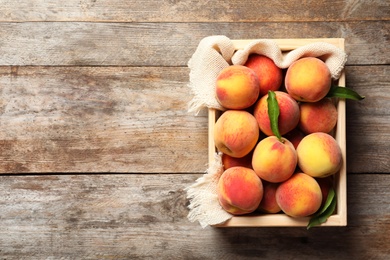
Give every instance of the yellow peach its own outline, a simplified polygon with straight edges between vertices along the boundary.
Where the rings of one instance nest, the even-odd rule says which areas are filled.
[[[234,157],[239,158],[243,157],[253,150],[253,149],[257,143],[259,136],[259,128],[256,120],[253,115],[246,111],[240,110],[227,110],[219,117],[215,124],[214,129],[214,139],[215,145],[219,151],[230,156]]]
[[[257,209],[263,197],[263,188],[262,181],[258,177],[253,170],[245,167],[237,166],[225,170],[218,181],[217,189],[218,199],[220,204],[224,210],[234,215],[240,215],[250,213]]]
[[[308,135],[303,138],[297,147],[298,163],[299,168],[305,173],[313,177],[317,177],[321,178],[329,176],[335,174],[340,168],[342,164],[342,155],[340,147],[334,138],[329,134],[320,132],[316,132]]]
[[[275,91],[276,99],[278,103],[280,112],[278,122],[278,126],[280,134],[283,135],[294,129],[298,125],[300,116],[299,107],[298,103],[290,96],[286,93],[281,91]],[[274,135],[271,128],[270,119],[268,113],[268,101],[267,103],[268,94],[259,99],[259,101],[255,105],[253,113],[258,123],[260,130],[265,134],[269,136]]]
[[[315,102],[320,100],[326,96],[330,89],[331,85],[331,77],[330,70],[324,62],[318,58],[312,57],[305,57],[293,62],[287,70],[285,78],[285,86],[288,93],[295,99],[299,101],[308,102]]]
[[[279,185],[276,191],[276,200],[279,206],[285,214],[294,217],[305,217],[313,214],[320,208],[322,200],[322,195],[320,187],[316,180],[312,177],[306,174],[302,173],[295,173],[291,178],[284,182]]]
[[[231,109],[243,109],[247,108],[251,106],[255,103],[258,98],[259,94],[259,81],[257,76],[252,69],[242,65],[231,65],[222,70],[219,74],[216,81],[216,87],[215,91],[217,100],[224,108]]]
[[[295,170],[297,165],[297,156],[296,151],[292,143],[283,137],[281,142],[276,136],[269,136],[260,141],[256,146],[253,153],[252,162],[252,166],[257,175],[262,179],[269,182],[275,183],[282,182],[286,180],[291,177]]]

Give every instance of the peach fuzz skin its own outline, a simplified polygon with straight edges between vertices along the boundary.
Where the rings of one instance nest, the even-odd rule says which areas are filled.
[[[249,68],[242,65],[232,65],[222,70],[219,74],[216,81],[216,87],[215,91],[217,100],[224,108],[231,109],[245,109],[251,106],[255,103],[259,96],[259,81],[257,76],[252,69]]]
[[[257,54],[251,54],[244,65],[252,69],[256,74],[258,76],[260,89],[260,97],[267,94],[269,90],[276,91],[280,88],[283,81],[283,73],[282,69],[276,66],[273,60],[265,56]]]
[[[240,166],[248,168],[252,168],[252,157],[253,153],[251,150],[251,152],[244,156],[245,157],[238,158],[230,156],[226,154],[222,154],[222,162],[224,169],[225,170],[229,168],[231,168],[235,166]]]
[[[324,98],[329,91],[331,86],[331,75],[329,69],[323,61],[317,58],[313,57],[308,57],[299,59],[290,65],[290,66],[287,70],[285,78],[285,86],[288,93],[296,100],[306,102],[316,102]]]
[[[338,113],[336,107],[330,98],[325,98],[319,101],[310,103],[300,103],[300,121],[298,126],[304,133],[308,134],[318,132],[330,133],[335,126],[337,122],[338,117]]]
[[[292,143],[283,137],[281,142],[276,136],[271,136],[263,139],[257,144],[253,153],[252,162],[252,166],[257,175],[262,179],[269,182],[276,183],[282,182],[286,180],[291,177],[295,170],[297,165],[297,156],[296,151]]]
[[[256,144],[259,138],[259,128],[256,120],[253,115],[246,111],[240,110],[227,110],[219,117],[215,124],[214,129],[214,139],[215,145],[219,151],[230,156],[234,157],[239,158],[243,157],[252,151]]]
[[[306,136],[302,131],[297,128],[296,128],[284,135],[284,137],[290,141],[293,145],[295,149],[297,148],[301,140]]]
[[[320,208],[322,201],[322,194],[320,186],[314,178],[306,174],[302,173],[295,173],[291,178],[284,182],[279,185],[276,191],[276,199],[279,206],[286,215],[293,217],[305,217],[313,214]]]
[[[280,212],[281,210],[276,200],[276,193],[277,187],[280,185],[277,183],[272,183],[263,181],[263,197],[258,208],[259,211],[272,214]]]
[[[282,136],[292,130],[298,125],[300,116],[299,107],[298,103],[290,96],[287,93],[279,91],[274,91],[278,103],[280,112],[278,121],[279,131]],[[255,105],[253,113],[258,123],[259,127],[262,132],[268,136],[274,135],[271,128],[269,115],[268,114],[268,101],[267,103],[268,94],[259,99],[259,100]]]
[[[330,135],[326,133],[316,132],[318,133],[313,133],[306,136],[302,139],[296,150],[298,157],[298,165],[301,170],[305,173],[313,177],[323,178],[335,174],[339,170],[342,164],[342,156],[340,147],[334,138]]]
[[[240,215],[250,213],[257,209],[263,197],[263,187],[262,182],[254,172],[253,170],[245,167],[236,166],[225,170],[219,179],[217,189],[218,199],[220,204],[224,210],[234,215]]]

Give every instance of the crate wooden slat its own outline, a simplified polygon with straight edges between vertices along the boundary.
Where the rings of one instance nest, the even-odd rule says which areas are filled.
[[[337,206],[334,214],[330,216],[326,222],[320,226],[347,226],[347,197],[346,142],[346,102],[342,99],[338,99],[336,104],[338,112],[338,119],[335,131],[334,136],[341,149],[343,161],[341,169],[335,174],[334,185],[337,197]],[[290,217],[284,214],[268,214],[254,213],[249,215],[235,216],[225,222],[214,227],[300,227],[307,226],[310,217],[300,218],[296,218]],[[326,42],[332,44],[344,51],[344,38],[320,38],[318,39],[273,39],[278,45],[283,52],[290,51],[304,45],[316,42]],[[208,109],[209,120],[208,139],[209,143],[208,147],[209,151],[209,166],[213,163],[216,150],[215,144],[213,138],[214,125],[221,112],[214,109]],[[254,40],[233,40],[233,44],[238,51]],[[337,84],[345,88],[345,71],[343,70]]]

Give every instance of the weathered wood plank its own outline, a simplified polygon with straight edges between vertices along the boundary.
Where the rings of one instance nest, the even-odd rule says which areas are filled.
[[[301,1],[295,0],[282,2],[278,1],[234,1],[222,1],[218,0],[208,1],[164,1],[164,5],[158,0],[138,1],[104,0],[69,0],[62,4],[53,0],[46,1],[32,0],[18,1],[17,5],[12,1],[2,1],[0,8],[0,21],[11,21],[15,22],[24,21],[69,21],[142,22],[200,22],[226,22],[235,21],[239,22],[268,21],[284,22],[289,21],[323,21],[388,20],[390,7],[388,1],[379,0],[369,1],[339,1],[335,0],[327,1]]]
[[[204,172],[207,162],[207,113],[202,113],[198,116],[187,113],[187,103],[191,98],[187,85],[189,68],[121,67],[0,67],[0,74],[0,165],[0,173],[47,172],[141,172],[145,173],[172,172]],[[389,163],[390,123],[389,98],[390,66],[346,66],[347,86],[366,96],[364,101],[347,101],[347,169],[349,173],[370,172],[387,172],[390,167]]]
[[[100,258],[131,259],[146,259],[158,257],[162,259],[224,259],[260,257],[267,259],[288,258],[299,253],[300,259],[330,259],[334,256],[341,259],[385,259],[389,256],[390,208],[390,175],[366,174],[348,176],[348,227],[314,228],[308,231],[304,228],[232,228],[226,229],[210,228],[202,229],[198,223],[192,223],[187,220],[188,203],[184,189],[194,182],[200,175],[177,174],[145,175],[133,175],[66,175],[20,176],[0,176],[0,205],[1,209],[0,222],[0,253],[3,258],[27,258],[32,259],[63,258],[93,259]]]
[[[0,255],[5,259],[156,259],[251,259],[255,258],[278,259],[300,258],[305,259],[387,259],[390,254],[390,202],[389,145],[390,141],[389,78],[389,2],[380,0],[364,1],[341,0],[319,1],[237,1],[170,1],[70,0],[63,3],[56,1],[0,0],[0,174]],[[347,85],[367,97],[362,102],[347,102],[348,206],[348,226],[340,228],[266,228],[201,229],[200,224],[187,221],[188,205],[184,188],[193,183],[205,169],[207,160],[207,114],[196,117],[186,111],[190,95],[187,87],[188,75],[187,63],[202,37],[222,33],[232,39],[275,38],[301,38],[342,37],[346,39],[346,50],[348,54]],[[134,173],[130,174],[95,174],[105,172]]]
[[[366,22],[331,22],[243,23],[102,23],[36,22],[16,23],[0,23],[0,65],[34,65],[63,66],[67,65],[96,66],[185,66],[195,50],[200,40],[207,36],[219,34],[225,35],[232,39],[283,38],[346,38],[346,51],[349,56],[347,65],[390,64],[389,56],[384,54],[390,52],[389,35],[390,23],[379,21],[368,21]]]
[[[1,67],[0,72],[0,91],[1,95],[0,116],[0,173],[33,172],[196,172],[203,171],[207,160],[207,118],[200,116],[196,117],[187,112],[187,104],[191,97],[186,86],[188,79],[188,70],[183,68],[158,68],[84,67],[72,68],[50,67]]]
[[[347,172],[389,172],[390,166],[390,74],[390,66],[364,66],[360,67],[346,66],[347,82],[347,86],[366,96],[365,100],[359,101],[348,101],[346,106],[347,110]]]

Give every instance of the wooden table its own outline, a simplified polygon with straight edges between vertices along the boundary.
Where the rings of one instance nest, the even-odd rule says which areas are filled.
[[[0,0],[0,173],[0,255],[2,259],[183,259],[388,259],[390,252],[390,57],[390,5],[388,1],[242,1],[144,1],[96,0],[40,1],[36,0],[12,1]],[[202,38],[218,34],[234,39],[275,38],[345,38],[348,60],[346,68],[347,86],[367,97],[363,102],[347,101],[347,114],[348,226],[314,228],[308,231],[304,228],[204,228],[187,220],[188,206],[185,189],[205,172],[207,160],[207,113],[193,114],[187,112],[187,105],[191,97],[188,87],[189,73],[187,63]]]

